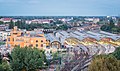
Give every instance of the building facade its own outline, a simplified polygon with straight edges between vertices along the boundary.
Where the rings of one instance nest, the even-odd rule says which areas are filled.
[[[7,36],[11,35],[10,34],[10,32],[4,31],[0,31],[0,41],[4,41],[7,40]]]
[[[46,47],[46,38],[44,37],[44,33],[43,33],[39,31],[22,31],[17,29],[17,27],[13,27],[15,28],[10,32],[11,34],[11,35],[7,37],[7,42],[6,43],[7,47],[15,48],[13,47],[17,46],[24,47],[26,46],[31,47],[35,47],[40,49],[44,49],[42,48]]]
[[[0,31],[3,31],[9,28],[9,25],[7,24],[2,24],[4,25],[0,25]]]

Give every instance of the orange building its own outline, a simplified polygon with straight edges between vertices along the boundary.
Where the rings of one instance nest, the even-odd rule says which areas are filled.
[[[13,47],[16,46],[16,45],[22,47],[28,46],[35,47],[40,49],[44,49],[42,48],[46,47],[46,43],[47,45],[46,40],[46,39],[43,32],[39,31],[24,31],[20,30],[15,26],[13,30],[9,33],[11,33],[11,35],[7,37],[7,42],[6,43],[7,47],[15,48]]]

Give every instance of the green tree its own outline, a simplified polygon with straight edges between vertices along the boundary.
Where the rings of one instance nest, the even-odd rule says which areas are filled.
[[[9,26],[9,29],[13,29],[14,25],[14,23],[11,19]]]
[[[1,21],[0,20],[0,25],[5,23]]]
[[[57,21],[52,24],[63,24],[63,22],[59,20],[57,20]]]
[[[21,29],[22,27],[21,21],[18,20],[16,23],[16,26]]]
[[[101,55],[97,56],[94,58],[89,66],[88,71],[119,71],[120,69],[120,61],[115,58],[114,56],[109,56],[111,55],[107,56],[109,55]]]
[[[0,65],[2,62],[2,56],[0,52]]]
[[[101,26],[101,30],[108,32],[115,33],[120,33],[120,29],[119,26],[115,26],[114,21],[113,23],[113,19],[112,21],[111,19],[109,24],[104,24],[106,25]]]
[[[38,48],[24,47],[26,48],[15,47],[12,52],[11,55],[12,59],[10,63],[13,70],[14,71],[37,71],[37,69],[40,69],[45,67],[47,65],[43,64],[47,62],[46,57],[44,51],[40,50],[36,49]]]
[[[2,63],[1,65],[0,63],[0,71],[12,71],[12,70],[8,62],[4,60]]]
[[[53,59],[54,60],[58,59],[59,57],[58,56],[58,52],[54,52],[56,53],[52,53]]]
[[[56,28],[56,30],[67,30],[68,28],[69,27],[65,24],[62,25]]]
[[[119,60],[120,60],[120,47],[116,48],[116,50],[111,54],[114,56]]]
[[[0,71],[12,71],[12,70],[9,64],[6,60],[2,60],[2,56],[0,52]]]
[[[0,42],[0,45],[4,45],[6,43],[4,42]]]
[[[115,25],[113,21],[114,20],[110,20],[110,28],[116,27],[115,26]]]
[[[118,28],[116,27],[115,27],[111,29],[113,33],[117,33],[118,32]]]
[[[25,21],[26,20],[17,20],[19,21],[15,22],[15,26],[16,26],[21,29],[26,29],[27,24],[26,26]]]

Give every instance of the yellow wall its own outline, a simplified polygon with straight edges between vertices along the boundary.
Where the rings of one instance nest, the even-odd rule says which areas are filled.
[[[42,49],[45,44],[46,46],[46,38],[44,37],[38,37],[40,38],[36,37],[32,37],[31,39],[30,37],[30,44],[34,46],[32,47],[36,47],[36,45],[37,43],[38,45],[38,47],[36,48],[38,48]],[[39,42],[36,42],[37,41]]]
[[[44,34],[36,34],[41,36],[39,37],[35,37],[25,36],[21,36],[22,31],[15,30],[17,29],[15,27],[11,32],[11,36],[8,36],[6,44],[8,45],[9,43],[11,46],[11,48],[14,48],[15,45],[20,45],[20,47],[31,46],[32,47],[36,47],[36,44],[39,46],[36,48],[43,49],[44,45],[45,47],[47,43],[46,41],[46,37],[45,39]],[[28,32],[27,31],[27,33],[28,33]],[[10,39],[10,40],[9,41],[9,39]],[[13,41],[13,39],[14,39],[14,40]]]

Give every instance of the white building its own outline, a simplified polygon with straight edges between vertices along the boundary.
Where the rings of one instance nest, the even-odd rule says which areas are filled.
[[[9,22],[13,19],[11,18],[1,18],[0,21],[3,21],[4,23]]]
[[[8,38],[6,37],[10,35],[10,32],[0,31],[0,40],[6,40]]]
[[[18,21],[17,19],[14,19],[12,20],[14,23]]]
[[[33,22],[29,20],[26,20],[25,23],[27,24],[31,24]]]
[[[96,23],[100,21],[100,19],[99,18],[95,18],[94,20],[93,18],[93,23]]]
[[[86,21],[93,21],[95,19],[93,18],[85,18]]]
[[[96,23],[100,21],[100,19],[98,18],[85,18],[86,21],[93,21],[91,22]]]

